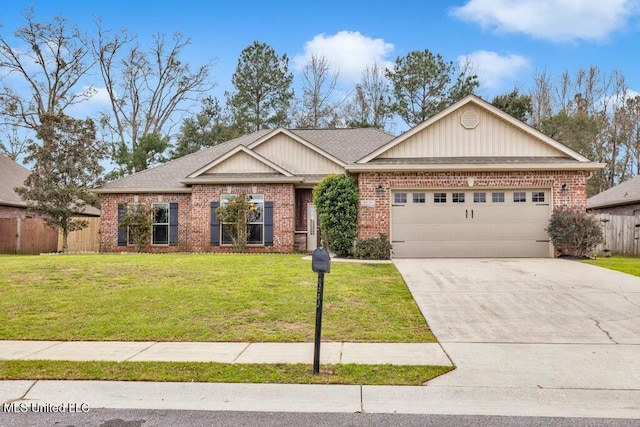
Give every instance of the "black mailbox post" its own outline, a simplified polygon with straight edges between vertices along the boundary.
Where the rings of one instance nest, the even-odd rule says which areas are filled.
[[[330,273],[330,257],[328,251],[321,246],[312,253],[312,270],[318,274],[317,300],[316,307],[316,322],[314,346],[314,353],[313,374],[319,374],[320,345],[321,337],[322,311],[324,279],[324,273]]]

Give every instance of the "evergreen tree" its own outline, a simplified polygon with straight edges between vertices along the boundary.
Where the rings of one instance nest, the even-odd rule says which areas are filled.
[[[406,56],[397,58],[393,70],[386,69],[386,76],[391,81],[394,98],[392,109],[410,126],[414,126],[433,116],[473,92],[479,85],[476,75],[467,75],[468,67],[461,69],[450,62],[445,61],[440,54],[435,55],[427,49],[423,51],[410,51]]]
[[[286,126],[289,122],[287,112],[294,94],[292,87],[293,76],[288,70],[288,58],[286,53],[279,57],[272,48],[265,43],[255,42],[244,49],[241,53],[232,81],[236,92],[227,93],[228,103],[236,126],[246,132],[252,132],[262,129],[280,126]]]

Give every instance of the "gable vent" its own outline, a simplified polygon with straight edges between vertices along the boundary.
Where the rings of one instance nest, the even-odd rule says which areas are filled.
[[[479,123],[479,117],[477,113],[473,111],[469,110],[462,113],[461,118],[461,124],[464,128],[469,129],[474,129]]]

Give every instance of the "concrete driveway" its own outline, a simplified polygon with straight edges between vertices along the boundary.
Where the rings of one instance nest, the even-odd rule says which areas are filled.
[[[572,261],[555,259],[399,259],[394,261],[436,337],[458,368],[452,372],[429,382],[429,386],[514,387],[626,390],[640,390],[640,278]]]

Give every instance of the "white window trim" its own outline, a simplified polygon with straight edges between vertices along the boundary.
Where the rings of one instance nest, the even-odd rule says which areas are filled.
[[[169,246],[170,242],[170,213],[171,215],[170,203],[163,202],[161,203],[152,203],[152,209],[151,214],[153,219],[151,233],[151,246]],[[155,231],[155,226],[166,226],[167,230],[167,243],[154,243]],[[155,212],[156,206],[166,206],[167,212],[167,223],[155,223]]]
[[[262,203],[262,216],[260,222],[249,222],[248,225],[257,224],[262,225],[262,234],[261,232],[262,239],[262,243],[251,243],[247,242],[247,246],[258,247],[265,246],[265,224],[264,219],[265,203],[265,199],[263,194],[255,194],[246,194],[246,197],[252,200],[256,200],[256,203]],[[220,205],[221,207],[225,206],[227,201],[234,198],[238,196],[237,194],[224,193],[220,197]],[[219,236],[220,246],[231,246],[234,244],[224,242],[223,235],[224,227],[225,223],[221,221],[220,223],[220,234]]]

